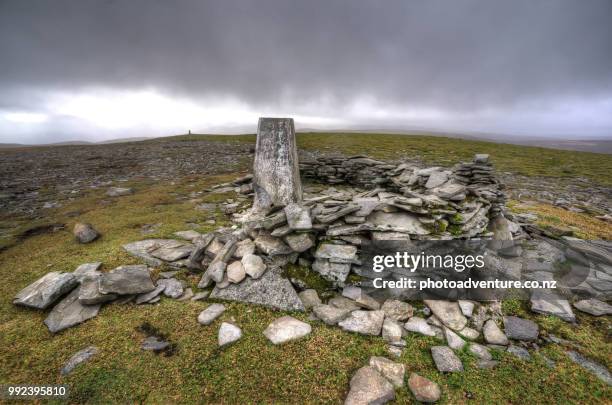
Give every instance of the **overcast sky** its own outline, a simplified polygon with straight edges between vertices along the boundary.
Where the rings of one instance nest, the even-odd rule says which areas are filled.
[[[425,129],[463,132],[472,131],[539,136],[561,136],[573,138],[612,137],[612,0],[299,0],[0,0],[0,142],[43,143],[70,140],[101,140],[120,137],[169,135],[188,132],[254,131],[258,116],[292,116],[299,128],[354,128]]]

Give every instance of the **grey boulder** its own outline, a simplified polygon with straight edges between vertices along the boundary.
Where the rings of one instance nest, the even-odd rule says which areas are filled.
[[[95,230],[91,224],[87,223],[76,223],[73,230],[73,234],[78,242],[84,244],[89,243],[93,241],[99,237],[99,233]]]

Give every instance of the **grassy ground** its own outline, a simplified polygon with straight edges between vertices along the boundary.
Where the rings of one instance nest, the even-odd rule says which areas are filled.
[[[550,230],[553,234],[556,232],[571,232],[572,235],[587,240],[612,240],[612,224],[595,218],[585,213],[578,213],[566,210],[560,207],[550,206],[552,205],[537,202],[520,204],[515,201],[511,201],[507,204],[510,210],[517,213],[533,213],[538,216],[537,225],[542,228]]]
[[[145,238],[140,231],[143,224],[162,223],[155,233],[145,237],[171,237],[174,231],[187,229],[187,221],[202,224],[212,216],[217,219],[217,225],[203,225],[196,229],[206,231],[223,224],[226,218],[218,212],[211,214],[194,209],[197,202],[186,197],[191,192],[236,177],[237,173],[203,179],[187,179],[174,183],[154,184],[134,183],[135,195],[112,199],[104,196],[102,191],[95,191],[53,212],[48,222],[66,223],[66,230],[30,236],[0,254],[0,384],[19,383],[69,384],[72,402],[223,403],[287,403],[306,402],[341,403],[347,393],[350,376],[373,355],[386,355],[383,339],[344,333],[337,329],[314,322],[312,334],[305,339],[277,347],[268,342],[261,333],[270,322],[284,313],[232,302],[222,317],[207,327],[197,324],[197,314],[211,302],[178,302],[164,298],[155,306],[105,305],[97,317],[79,326],[51,336],[42,322],[47,313],[13,306],[10,299],[22,288],[49,271],[71,271],[83,262],[102,261],[105,271],[121,264],[138,263],[121,249],[121,244]],[[560,345],[547,345],[541,352],[558,363],[554,370],[549,369],[538,354],[527,364],[503,353],[494,353],[501,363],[495,370],[481,370],[474,367],[475,360],[467,353],[460,354],[467,369],[462,374],[442,375],[435,370],[428,348],[437,342],[432,338],[409,336],[401,361],[409,372],[417,372],[439,383],[443,393],[442,403],[603,403],[611,400],[612,390],[568,359]],[[520,302],[507,302],[504,307],[507,313],[526,316],[537,321],[542,329],[583,345],[582,353],[611,367],[610,318],[602,319],[579,315],[579,326],[572,326],[558,320],[528,313]],[[167,335],[178,348],[177,354],[169,357],[140,351],[140,343],[144,337],[136,328],[145,322],[149,323]],[[91,222],[102,232],[102,239],[88,245],[77,245],[70,232],[75,221],[74,211],[82,212],[78,220]],[[66,377],[60,377],[59,368],[73,353],[89,345],[99,346],[101,353]],[[243,329],[244,337],[234,345],[220,350],[216,344],[218,327],[223,320],[233,320]],[[397,403],[409,403],[414,400],[406,387],[397,391]],[[195,287],[198,277],[182,273],[180,277]],[[202,201],[224,200],[229,195],[207,195]],[[305,314],[291,314],[305,320]]]
[[[298,133],[298,147],[310,150],[319,150],[329,152],[338,152],[350,155],[366,154],[371,157],[389,160],[399,158],[419,159],[429,164],[451,165],[462,160],[470,160],[475,153],[487,153],[491,155],[497,170],[511,172],[528,176],[546,176],[558,178],[567,178],[584,177],[603,185],[612,185],[612,155],[552,149],[433,136],[388,134],[326,133]],[[216,135],[184,135],[170,138],[177,140],[191,140],[204,139],[228,142],[238,142],[255,143],[255,135],[224,136]]]

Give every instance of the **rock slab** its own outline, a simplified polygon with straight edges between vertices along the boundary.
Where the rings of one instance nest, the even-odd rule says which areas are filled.
[[[260,305],[276,309],[288,311],[304,311],[304,307],[297,293],[293,287],[290,281],[282,277],[278,268],[270,268],[259,279],[247,278],[239,284],[231,284],[223,289],[215,287],[209,298],[243,302]]]
[[[98,314],[101,305],[84,305],[80,303],[78,299],[80,290],[76,289],[55,306],[44,321],[50,332],[55,333],[74,326],[94,317]]]
[[[77,279],[73,274],[56,272],[50,272],[26,287],[17,294],[13,301],[14,304],[38,309],[45,309],[55,302],[59,298],[73,289],[78,283]]]
[[[121,266],[107,273],[102,273],[99,280],[99,289],[102,294],[106,294],[113,293],[122,295],[135,294],[142,294],[154,290],[156,287],[151,279],[149,271],[146,265],[128,265]]]

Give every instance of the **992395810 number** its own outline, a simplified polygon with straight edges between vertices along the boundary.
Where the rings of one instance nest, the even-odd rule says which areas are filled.
[[[7,399],[16,398],[14,399],[39,398],[43,397],[52,398],[68,398],[68,385],[1,385],[0,398]]]

